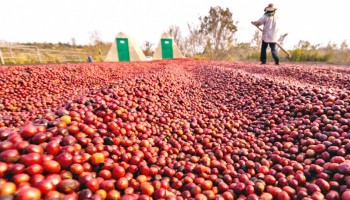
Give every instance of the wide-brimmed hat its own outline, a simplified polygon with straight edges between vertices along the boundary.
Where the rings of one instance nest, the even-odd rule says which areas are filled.
[[[268,5],[264,10],[264,11],[269,12],[277,10],[277,7],[276,9],[272,3],[271,3],[269,4]]]

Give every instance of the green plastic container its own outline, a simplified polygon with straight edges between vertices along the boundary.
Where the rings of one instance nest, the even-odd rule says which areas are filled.
[[[173,57],[173,50],[172,45],[173,47],[172,40],[173,39],[161,39],[162,56],[163,59],[172,59]]]
[[[129,47],[128,43],[128,39],[126,38],[118,38],[116,39],[118,55],[119,61],[129,62],[130,60]]]

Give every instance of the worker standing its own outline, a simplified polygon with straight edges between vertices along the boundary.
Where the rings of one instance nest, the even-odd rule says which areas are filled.
[[[262,25],[263,25],[262,36],[262,44],[261,48],[260,57],[261,64],[266,64],[266,51],[268,46],[270,46],[273,59],[274,59],[276,65],[279,65],[279,60],[278,53],[276,48],[278,27],[277,26],[278,22],[278,18],[276,15],[276,10],[277,10],[271,2],[264,10],[265,12],[264,14],[259,20],[250,22],[254,25],[258,27]]]

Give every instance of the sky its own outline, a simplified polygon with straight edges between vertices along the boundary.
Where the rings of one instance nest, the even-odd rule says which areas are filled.
[[[291,49],[301,40],[308,41],[312,44],[318,44],[325,46],[329,43],[334,43],[338,45],[345,40],[350,45],[350,27],[348,21],[350,17],[349,7],[350,2],[345,0],[225,0],[105,0],[0,0],[0,41],[15,42],[32,42],[71,43],[74,37],[77,44],[89,44],[91,41],[89,35],[97,30],[104,42],[112,42],[119,32],[123,32],[134,39],[140,47],[147,40],[156,46],[160,39],[161,34],[174,25],[178,26],[185,37],[188,33],[187,24],[199,24],[199,17],[208,15],[210,7],[218,6],[229,9],[233,14],[233,20],[237,23],[238,31],[234,34],[238,42],[250,42],[257,29],[249,22],[257,20],[263,15],[263,10],[269,3],[273,3],[277,9],[276,13],[279,17],[280,34],[288,33],[283,46],[287,49]]]

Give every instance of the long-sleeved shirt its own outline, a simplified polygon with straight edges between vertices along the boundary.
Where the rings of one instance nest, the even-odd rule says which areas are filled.
[[[263,31],[262,40],[267,43],[276,43],[277,41],[277,31],[278,33],[277,21],[278,19],[275,13],[272,15],[271,16],[267,13],[263,15],[259,20],[252,22],[254,25],[259,26],[263,25]]]

